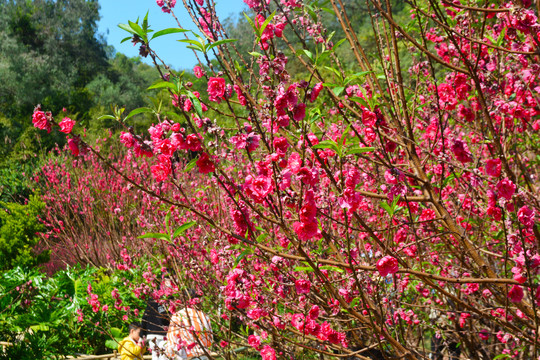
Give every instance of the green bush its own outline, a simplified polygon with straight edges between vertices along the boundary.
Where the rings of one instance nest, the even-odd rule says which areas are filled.
[[[49,251],[36,252],[36,247],[40,240],[38,233],[45,230],[45,226],[40,222],[38,218],[45,206],[37,195],[32,195],[27,204],[10,203],[0,202],[0,271],[9,270],[16,266],[29,267],[33,267],[44,263],[49,260]]]

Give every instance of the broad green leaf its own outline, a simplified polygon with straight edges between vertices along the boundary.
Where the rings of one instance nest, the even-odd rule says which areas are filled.
[[[320,269],[324,270],[328,270],[343,273],[344,271],[344,270],[340,268],[329,265],[325,265],[320,267]]]
[[[196,221],[191,221],[182,225],[175,230],[173,235],[173,239],[177,237],[183,233],[187,230],[195,225],[196,225]]]
[[[307,267],[298,266],[294,268],[294,271],[301,272],[312,272],[315,270],[311,267],[307,266]]]
[[[333,91],[336,96],[338,96],[342,93],[345,88],[346,87],[340,86],[339,87],[335,87],[334,86]]]
[[[156,239],[160,239],[168,241],[170,240],[170,238],[168,234],[158,233],[148,233],[138,236],[139,239],[146,239],[151,238]]]
[[[170,82],[161,80],[154,84],[149,87],[148,88],[147,90],[153,89],[164,88],[169,88],[176,91],[177,90],[177,86],[174,84]]]
[[[192,102],[194,108],[197,113],[197,114],[202,120],[203,116],[202,107],[200,102],[198,98],[191,92],[190,93],[189,91],[188,96]]]
[[[370,152],[375,150],[375,148],[373,147],[358,147],[354,146],[350,148],[349,148],[346,153],[347,155],[354,154],[358,154]]]
[[[157,33],[154,33],[151,39],[154,39],[161,36],[174,33],[181,33],[188,32],[189,30],[178,28],[168,28],[155,32]]]
[[[261,34],[258,28],[256,27],[254,23],[248,15],[244,12],[243,13],[243,14],[246,19],[253,29],[259,38]]]
[[[128,20],[128,22],[132,30],[133,29],[141,38],[141,39],[146,40],[146,34],[142,29],[139,24],[133,22]]]
[[[135,35],[138,35],[136,31],[133,29],[132,29],[130,25],[126,24],[118,24],[118,27],[126,31]]]
[[[237,39],[221,39],[223,40],[219,40],[211,44],[207,47],[207,51],[208,51],[217,46],[219,46],[227,43],[231,43],[237,41]]]
[[[274,17],[276,13],[275,9],[274,12],[268,16],[266,20],[264,22],[259,30],[259,32],[260,36],[261,36],[268,25]]]
[[[331,140],[326,140],[322,141],[312,147],[314,149],[331,149],[335,151],[335,152],[339,154],[340,153],[338,145],[335,141]]]
[[[103,115],[99,117],[98,120],[105,119],[115,120],[117,118],[111,115]]]
[[[129,114],[128,114],[124,120],[124,121],[135,115],[142,113],[146,113],[153,112],[153,110],[149,108],[143,107],[132,110]]]
[[[264,233],[260,235],[256,238],[257,243],[258,242],[259,243],[264,241],[268,236],[268,234],[266,233]]]
[[[115,340],[109,339],[105,341],[105,346],[110,349],[117,350],[118,350],[119,345],[119,341]]]

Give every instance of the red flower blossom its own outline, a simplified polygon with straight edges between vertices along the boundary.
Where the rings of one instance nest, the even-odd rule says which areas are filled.
[[[295,285],[296,291],[298,294],[308,294],[310,291],[311,286],[311,282],[308,280],[302,279],[298,279],[295,281]]]
[[[389,274],[393,274],[397,272],[399,268],[398,267],[398,260],[391,256],[385,256],[377,262],[376,267],[381,276],[386,276]]]
[[[535,212],[527,206],[525,205],[519,209],[517,214],[518,218],[518,219],[522,224],[528,228],[531,228],[534,224],[535,216]]]
[[[513,285],[509,292],[508,293],[508,297],[512,303],[519,303],[523,299],[524,293],[523,289],[521,286],[517,285]]]
[[[53,119],[50,113],[45,114],[44,112],[39,109],[41,109],[39,105],[37,106],[32,116],[32,121],[35,127],[42,130],[46,130],[49,134],[52,128],[52,125],[49,119]]]
[[[490,159],[486,161],[485,171],[486,170],[487,175],[494,177],[499,177],[501,174],[501,160],[499,159]]]
[[[152,166],[151,169],[152,174],[156,180],[156,181],[160,182],[165,180],[171,172],[171,162],[170,158],[164,155],[159,155],[158,160],[159,160],[157,164]]]
[[[207,153],[203,153],[200,157],[196,162],[200,172],[204,174],[210,173],[215,171],[215,166],[214,164],[210,158]]]
[[[266,344],[260,352],[262,359],[263,360],[276,360],[276,356],[275,351],[273,348]]]
[[[222,78],[211,77],[208,82],[208,86],[207,90],[209,97],[209,101],[214,101],[220,103],[225,93],[226,86],[225,82],[226,81]]]
[[[60,131],[67,134],[71,133],[72,130],[74,125],[75,125],[75,121],[74,121],[68,117],[66,117],[59,123],[60,129]]]
[[[496,187],[498,192],[498,195],[506,199],[507,200],[511,200],[513,195],[514,194],[516,189],[516,186],[510,179],[506,178],[497,183]]]

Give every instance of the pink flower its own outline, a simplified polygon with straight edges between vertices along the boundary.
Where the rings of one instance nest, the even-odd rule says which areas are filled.
[[[188,150],[195,151],[201,151],[202,149],[201,141],[199,137],[195,134],[191,134],[186,137],[186,139],[185,143]]]
[[[397,272],[399,268],[398,267],[398,260],[391,256],[385,256],[377,262],[376,267],[381,276],[386,276],[389,274],[393,274]]]
[[[224,96],[226,87],[225,80],[222,78],[211,77],[208,82],[208,87],[207,89],[210,101],[214,101],[219,103],[223,97]]]
[[[319,316],[320,311],[319,306],[315,305],[313,305],[308,314],[308,317],[313,320],[318,318]]]
[[[300,103],[295,106],[293,112],[293,119],[298,122],[304,119],[306,114],[305,109],[306,111],[306,106],[304,103]]]
[[[224,341],[226,340],[221,340],[220,342],[220,346],[223,348],[227,347],[229,345],[228,342]]]
[[[484,341],[489,339],[489,331],[487,329],[484,329],[480,330],[479,334],[478,334],[481,340],[485,340]]]
[[[74,124],[75,126],[75,121],[74,121],[68,117],[65,117],[59,124],[61,133],[62,132],[68,134],[72,131]]]
[[[291,171],[293,174],[297,174],[299,171],[302,165],[302,160],[299,154],[295,152],[293,153],[292,153],[288,160],[288,166]]]
[[[510,179],[506,178],[498,182],[496,186],[499,195],[507,200],[511,200],[513,195],[514,194],[516,189],[516,186]]]
[[[165,180],[171,172],[171,162],[170,158],[164,155],[159,155],[158,159],[159,161],[157,164],[152,166],[151,169],[152,174],[156,180],[156,181],[160,182]]]
[[[524,292],[522,287],[518,285],[513,285],[509,292],[508,293],[508,297],[512,303],[519,303],[522,299],[524,295]]]
[[[291,323],[297,330],[302,331],[304,327],[305,319],[304,315],[302,314],[295,314],[292,316]]]
[[[501,174],[501,160],[499,159],[490,159],[486,161],[486,167],[485,165],[486,173],[490,176],[495,177],[499,177]]]
[[[42,130],[46,130],[49,134],[52,128],[52,125],[49,119],[53,119],[49,111],[46,115],[43,111],[39,110],[41,109],[39,105],[37,106],[32,116],[32,121],[35,127]]]
[[[522,224],[528,228],[531,228],[534,224],[535,218],[535,214],[534,210],[531,209],[525,205],[519,209],[517,214],[518,218],[518,219]]]
[[[197,161],[196,163],[199,169],[199,173],[205,174],[216,171],[215,170],[215,166],[211,159],[209,158],[208,154],[204,153],[203,153]]]
[[[299,279],[295,281],[295,285],[296,291],[298,294],[308,294],[310,291],[311,284],[309,280],[301,279]]]
[[[127,148],[130,148],[134,146],[135,140],[132,134],[127,132],[122,132],[120,136],[120,142],[124,144]]]
[[[468,149],[466,145],[463,141],[459,140],[454,140],[452,147],[452,150],[457,160],[461,162],[461,163],[465,163],[472,162],[472,157],[468,150]]]
[[[201,78],[204,74],[202,68],[199,66],[195,66],[193,70],[195,75],[197,78]]]
[[[77,135],[77,137],[71,138],[68,139],[68,145],[71,151],[74,156],[78,156],[80,152],[79,143],[80,143],[80,139]]]
[[[317,83],[312,90],[310,96],[310,102],[314,102],[318,97],[320,93],[323,88],[323,83],[321,82],[322,83]]]
[[[262,359],[263,360],[276,360],[276,356],[275,351],[273,348],[266,344],[260,352]]]
[[[248,342],[250,346],[256,349],[258,349],[259,348],[261,344],[261,340],[259,336],[255,335],[250,335],[248,338]]]

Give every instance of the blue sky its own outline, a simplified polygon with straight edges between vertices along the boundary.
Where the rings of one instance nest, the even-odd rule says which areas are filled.
[[[149,11],[148,19],[150,27],[156,31],[171,27],[177,27],[176,23],[170,14],[163,13],[154,0],[100,0],[100,12],[101,18],[98,24],[98,32],[105,36],[108,44],[114,46],[116,50],[129,56],[138,56],[138,47],[134,47],[130,41],[119,43],[129,34],[116,26],[120,23],[126,23],[130,20],[135,21],[138,17],[143,18],[147,11]],[[171,65],[176,69],[185,69],[192,68],[196,63],[196,58],[191,50],[185,48],[186,44],[174,41],[175,37],[180,38],[178,34],[170,34],[152,41],[151,45],[165,62]],[[235,15],[245,9],[245,3],[241,0],[216,0],[217,12],[219,17],[223,19],[229,15]],[[183,6],[182,1],[178,0],[175,13],[183,27],[189,29],[196,29]],[[142,61],[150,63],[149,58]]]

